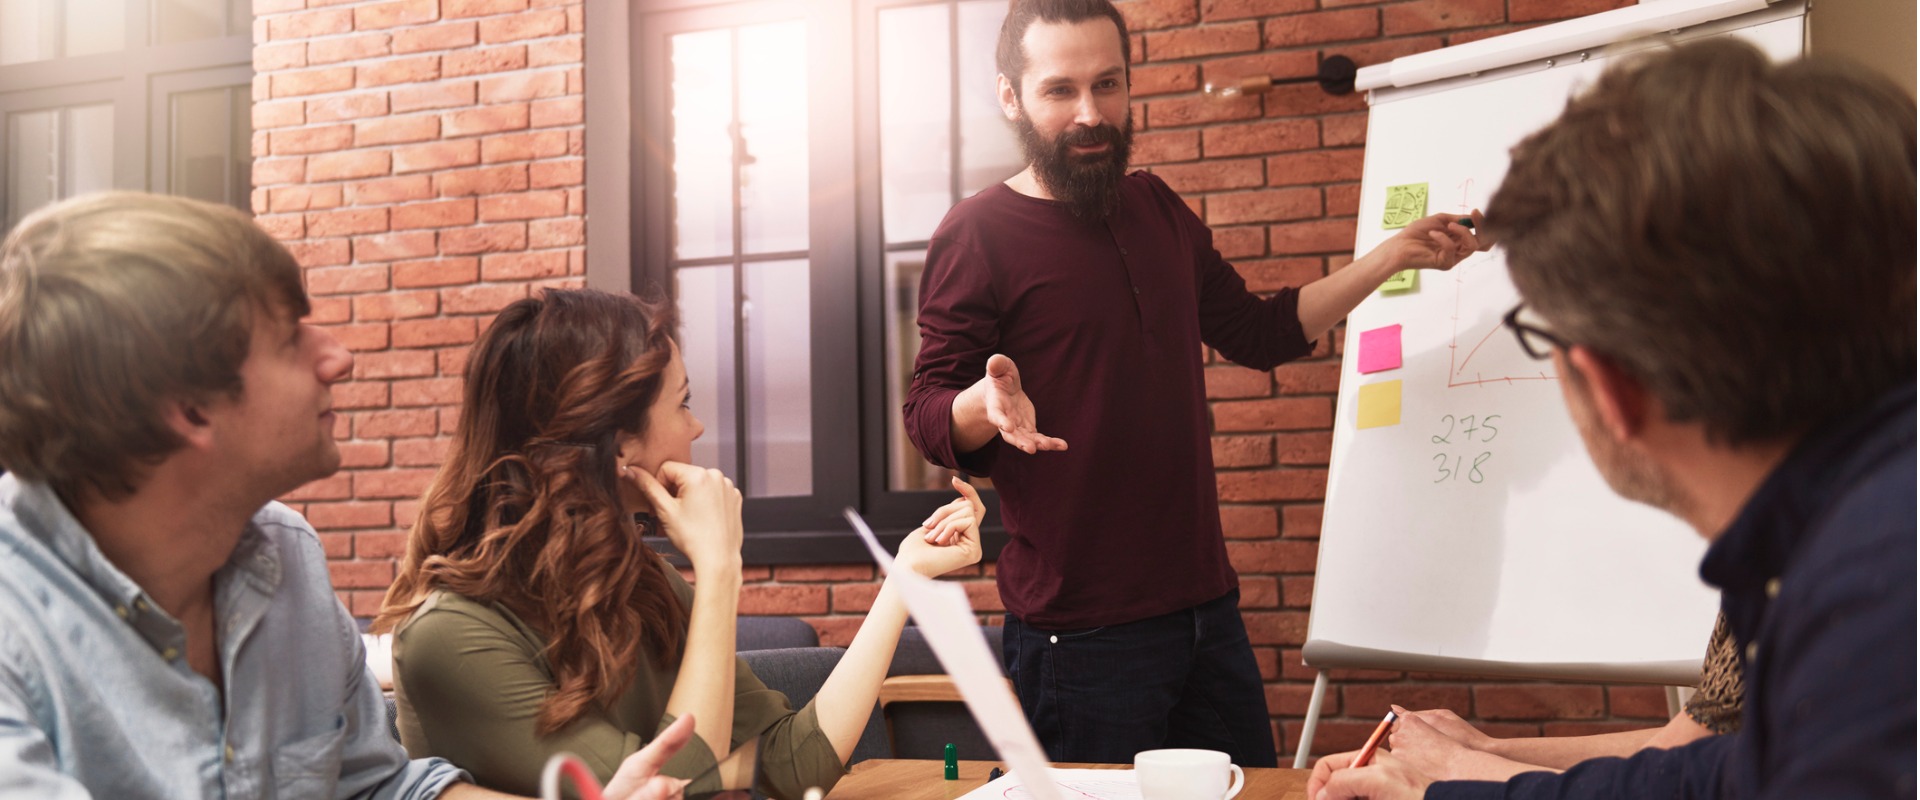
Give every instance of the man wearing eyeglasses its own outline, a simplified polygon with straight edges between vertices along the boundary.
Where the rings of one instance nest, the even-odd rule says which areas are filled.
[[[1352,753],[1322,758],[1308,788],[1313,798],[1906,797],[1915,796],[1915,103],[1887,80],[1817,60],[1775,66],[1750,46],[1723,39],[1678,48],[1610,71],[1553,124],[1514,148],[1512,169],[1488,208],[1488,229],[1506,248],[1511,276],[1525,302],[1505,318],[1528,353],[1554,362],[1567,406],[1598,469],[1619,494],[1675,513],[1711,542],[1699,572],[1722,591],[1722,611],[1743,657],[1747,691],[1742,730],[1671,749],[1586,761],[1563,772],[1524,772],[1504,784],[1447,780],[1463,747],[1419,718],[1404,716],[1374,764],[1351,770]]]

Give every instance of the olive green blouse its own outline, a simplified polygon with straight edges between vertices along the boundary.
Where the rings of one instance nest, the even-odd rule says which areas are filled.
[[[534,732],[538,710],[555,683],[543,656],[544,638],[503,607],[438,590],[395,632],[393,654],[400,740],[412,757],[439,756],[469,771],[481,786],[522,795],[538,795],[540,774],[550,754],[563,751],[578,755],[604,783],[623,762],[674,720],[665,710],[680,664],[640,663],[632,687],[609,708],[591,713],[548,737]],[[759,737],[756,789],[772,797],[793,800],[810,787],[831,788],[846,771],[819,725],[813,704],[793,712],[785,695],[766,687],[743,661],[737,660],[731,750]],[[661,769],[664,775],[696,779],[687,788],[688,797],[722,791],[713,748],[696,736]],[[686,609],[692,605],[692,587],[673,569],[663,568]]]

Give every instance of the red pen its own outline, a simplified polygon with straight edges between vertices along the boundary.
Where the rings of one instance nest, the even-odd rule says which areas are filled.
[[[1389,731],[1397,716],[1395,712],[1389,711],[1354,759],[1350,764],[1351,768],[1363,767],[1368,764],[1377,748]]]

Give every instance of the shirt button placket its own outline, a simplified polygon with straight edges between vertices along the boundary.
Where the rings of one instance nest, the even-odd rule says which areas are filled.
[[[1129,251],[1126,247],[1122,246],[1118,248],[1118,252],[1123,258],[1129,255]],[[1131,287],[1133,293],[1137,296],[1141,295],[1142,291],[1139,285],[1133,284]]]

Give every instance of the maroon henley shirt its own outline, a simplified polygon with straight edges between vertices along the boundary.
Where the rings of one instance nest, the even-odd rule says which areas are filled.
[[[1010,538],[997,563],[999,592],[1007,609],[1025,623],[1046,630],[1073,630],[1141,620],[1217,599],[1238,586],[1221,535],[1203,372],[1203,343],[1243,366],[1264,370],[1311,352],[1297,317],[1297,289],[1286,289],[1267,300],[1253,294],[1213,247],[1211,232],[1174,191],[1150,173],[1137,172],[1122,179],[1119,209],[1104,223],[1080,221],[1058,203],[1025,196],[999,183],[954,206],[932,237],[920,298],[921,347],[904,408],[907,435],[930,462],[993,478]],[[950,429],[954,396],[983,377],[986,359],[997,352],[1013,358],[1036,412],[1038,431],[1067,441],[1067,452],[1024,453],[997,438],[973,453],[955,452]]]

